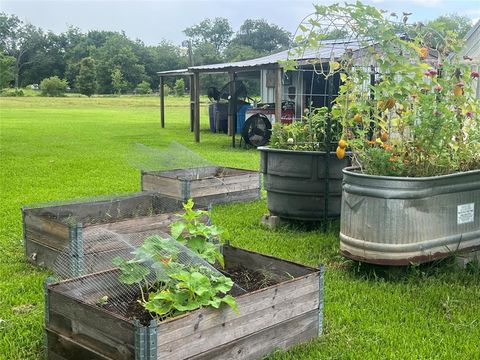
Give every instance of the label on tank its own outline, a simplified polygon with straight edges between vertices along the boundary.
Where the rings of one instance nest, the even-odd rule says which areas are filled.
[[[474,222],[474,203],[469,203],[467,204],[458,205],[457,207],[457,224],[459,225]]]

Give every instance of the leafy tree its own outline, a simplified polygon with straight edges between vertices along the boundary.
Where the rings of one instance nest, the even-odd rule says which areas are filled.
[[[136,89],[136,93],[141,94],[150,94],[152,91],[150,85],[151,84],[146,81],[142,81],[141,83],[137,85]]]
[[[183,96],[185,93],[185,83],[183,79],[177,79],[175,83],[175,92],[176,96]]]
[[[41,30],[30,24],[24,24],[19,18],[14,15],[10,16],[0,12],[0,50],[6,54],[15,58],[14,69],[15,87],[19,87],[21,82],[20,79],[21,74],[24,67],[34,62],[37,55],[42,53],[41,48],[44,36]]]
[[[262,56],[262,52],[260,52],[252,48],[251,46],[238,44],[232,41],[229,45],[224,52],[225,58],[229,61],[239,61],[253,59]]]
[[[446,38],[460,42],[471,28],[471,21],[468,17],[455,14],[448,14],[427,22],[427,28],[432,29],[438,32],[438,35],[434,35],[430,38],[426,39],[426,44],[432,48],[449,46],[452,44],[444,44]],[[432,33],[428,29],[427,32]]]
[[[274,24],[270,24],[264,19],[257,20],[253,19],[247,19],[242,25],[232,41],[232,44],[244,46],[248,46],[258,53],[261,54],[266,54],[285,49],[290,45],[291,34],[287,31]]]
[[[221,55],[224,48],[228,45],[233,34],[233,31],[227,18],[216,17],[215,19],[205,19],[198,24],[185,29],[184,32],[187,37],[191,39],[195,48],[202,44],[208,43],[212,45],[216,55]]]
[[[94,59],[90,57],[87,57],[82,59],[80,66],[79,74],[76,78],[76,85],[80,93],[88,96],[89,97],[95,93],[97,87],[96,80],[96,68]]]
[[[47,78],[41,81],[40,85],[40,89],[43,95],[55,97],[53,96],[63,96],[67,89],[68,88],[68,84],[66,80],[62,80],[57,76],[52,76],[54,77]]]
[[[11,56],[6,55],[2,53],[0,53],[0,89],[7,87],[8,87],[15,77],[14,72],[14,68],[15,58]]]
[[[119,95],[123,89],[124,90],[126,86],[126,82],[124,81],[122,71],[118,67],[113,70],[111,74],[113,90],[114,89]]]
[[[121,71],[124,81],[122,89],[127,90],[133,90],[135,85],[147,79],[144,65],[140,63],[139,59],[135,51],[135,44],[124,35],[116,33],[108,38],[102,46],[92,51],[92,55],[95,59],[97,63],[97,81],[100,93],[110,93],[115,90],[112,81],[112,71],[117,68]]]

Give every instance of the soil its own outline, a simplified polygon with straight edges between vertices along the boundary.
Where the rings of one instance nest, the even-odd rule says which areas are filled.
[[[253,271],[242,266],[240,267],[222,269],[221,272],[232,279],[237,287],[234,286],[229,293],[231,296],[238,296],[244,293],[244,289],[248,293],[279,283],[266,271]],[[98,305],[100,306],[108,311],[119,314],[119,309],[127,309],[121,315],[129,319],[138,319],[142,325],[149,325],[150,322],[155,316],[143,308],[143,306],[139,303],[140,297],[140,293],[136,299],[126,304],[125,300],[116,298],[109,298],[105,304]],[[165,318],[160,318],[159,321],[165,320]]]

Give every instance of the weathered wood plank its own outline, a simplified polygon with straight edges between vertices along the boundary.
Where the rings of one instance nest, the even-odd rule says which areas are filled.
[[[290,346],[316,338],[318,335],[318,310],[313,310],[306,313],[278,324],[228,343],[190,358],[190,360],[218,360],[222,359],[237,360],[254,360],[259,359],[277,349],[288,349]]]
[[[260,198],[260,189],[254,189],[252,190],[247,190],[236,192],[221,194],[217,194],[208,196],[194,197],[195,204],[200,205],[207,206],[211,204],[221,204],[239,202],[249,201],[256,200]]]
[[[55,264],[56,260],[60,253],[59,251],[41,243],[38,243],[29,238],[28,237],[25,243],[27,259],[34,264],[39,266],[51,268]]]
[[[190,194],[191,197],[194,198],[205,196],[216,195],[220,196],[226,194],[235,193],[255,189],[258,193],[259,189],[259,184],[258,180],[255,182],[245,182],[239,183],[223,184],[219,182],[209,187],[204,187],[196,189],[192,188]]]
[[[52,206],[41,208],[34,208],[25,210],[26,214],[31,214],[36,215],[42,218],[54,218],[59,222],[73,221],[76,223],[82,223],[86,221],[96,220],[104,222],[113,220],[118,218],[135,216],[148,215],[152,208],[152,199],[155,194],[149,193],[141,193],[122,196],[116,196],[96,201],[74,202],[56,206]]]
[[[197,189],[214,186],[221,185],[228,185],[244,183],[254,183],[258,188],[259,184],[260,177],[259,173],[250,172],[252,173],[248,173],[239,175],[220,177],[211,177],[213,178],[195,180],[191,182],[191,189]]]
[[[224,254],[225,262],[230,267],[243,266],[249,269],[256,270],[266,269],[269,272],[276,275],[281,279],[292,277],[297,277],[305,275],[319,270],[307,266],[269,256],[230,246],[224,246]]]
[[[272,299],[271,306],[264,308],[260,306],[249,311],[243,305],[239,298],[237,302],[240,314],[240,316],[229,321],[225,321],[207,329],[200,329],[200,324],[195,328],[198,323],[191,320],[188,328],[184,332],[193,329],[193,335],[186,337],[182,337],[177,333],[176,339],[171,339],[169,335],[165,333],[161,326],[158,329],[158,336],[157,343],[164,335],[170,339],[168,343],[159,345],[157,354],[158,358],[167,358],[173,360],[180,360],[217,347],[223,345],[252,333],[259,331],[310,311],[318,309],[318,291],[299,296],[292,297],[292,293],[290,293],[290,298],[285,297],[281,300],[276,301]],[[224,312],[232,311],[225,308],[219,311],[220,320],[223,320]]]
[[[113,360],[117,358],[107,357],[90,349],[85,347],[71,339],[51,330],[46,329],[48,348],[47,348],[49,360]]]
[[[142,189],[150,191],[158,191],[165,195],[174,197],[181,198],[182,194],[182,189],[181,182],[175,179],[171,179],[164,177],[160,177],[144,173],[142,176]]]
[[[40,243],[44,243],[52,248],[62,250],[68,245],[70,236],[68,225],[62,223],[53,219],[30,214],[26,212],[24,217],[25,225],[25,234],[28,239],[31,239]]]
[[[93,350],[119,360],[129,359],[133,357],[134,351],[134,327],[133,323],[112,314],[94,305],[90,305],[49,290],[49,311],[48,315],[49,319],[46,328],[57,332]]]

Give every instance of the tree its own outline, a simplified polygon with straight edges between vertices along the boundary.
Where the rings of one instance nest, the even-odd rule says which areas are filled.
[[[100,93],[110,93],[115,90],[112,81],[112,71],[117,68],[121,71],[123,78],[123,90],[133,90],[136,85],[147,78],[144,65],[140,63],[139,59],[135,51],[136,48],[135,43],[130,40],[123,34],[116,33],[107,39],[103,46],[92,51],[92,55],[95,59],[97,63],[97,81]]]
[[[89,97],[95,93],[97,87],[96,80],[96,68],[94,59],[90,57],[86,57],[81,60],[79,75],[76,78],[76,85],[80,93],[85,95]]]
[[[176,96],[183,96],[185,93],[185,83],[183,79],[177,79],[175,83],[175,92]]]
[[[66,91],[68,87],[68,84],[66,80],[62,80],[57,76],[52,76],[54,77],[47,78],[41,81],[40,85],[40,89],[43,95],[50,96],[63,96]]]
[[[136,93],[139,94],[149,94],[152,92],[150,84],[146,81],[142,81],[141,83],[137,85],[136,89]]]
[[[224,48],[228,45],[233,34],[233,31],[227,18],[216,17],[215,19],[205,19],[198,24],[185,29],[184,32],[186,36],[192,40],[194,47],[197,47],[201,44],[207,43],[212,45],[216,55],[221,55]]]
[[[452,33],[454,41],[461,42],[471,27],[471,21],[468,17],[455,14],[450,14],[442,16],[426,23],[428,30],[425,31],[432,33],[428,29],[433,29],[439,33],[426,39],[427,43],[425,44],[433,48],[441,48],[445,46],[452,46],[452,44],[444,44],[444,40],[441,38],[452,38]]]
[[[123,89],[124,90],[126,86],[126,82],[124,81],[122,71],[118,67],[113,70],[111,74],[113,90],[114,89],[119,95]]]
[[[6,55],[2,53],[0,53],[0,89],[2,89],[8,87],[15,77],[14,72],[14,68],[15,58],[11,56]]]
[[[14,69],[15,87],[19,88],[21,73],[25,66],[31,64],[36,60],[36,56],[42,53],[41,48],[44,40],[44,36],[40,29],[37,28],[30,24],[25,24],[17,17],[13,15],[9,16],[4,13],[0,13],[0,50],[6,54],[15,58]]]
[[[232,41],[232,44],[251,47],[255,51],[260,54],[267,54],[285,49],[290,45],[291,34],[287,31],[274,24],[270,24],[264,19],[257,20],[251,19],[247,19],[242,25]]]

